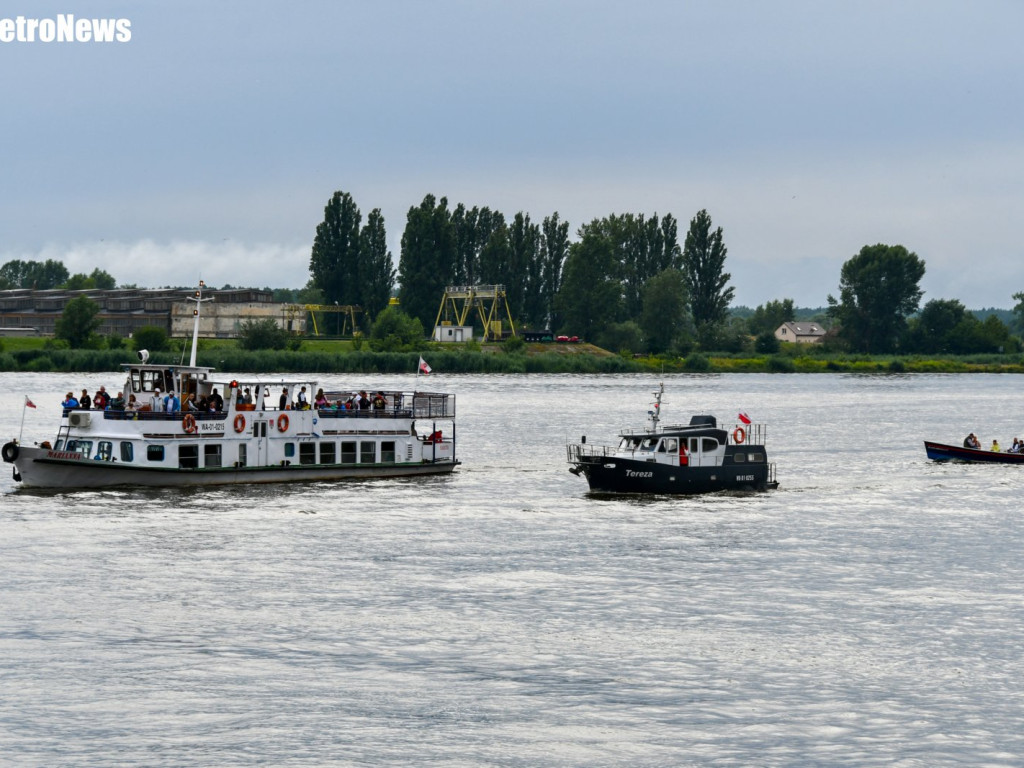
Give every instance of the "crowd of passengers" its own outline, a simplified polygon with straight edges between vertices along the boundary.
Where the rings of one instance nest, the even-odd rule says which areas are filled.
[[[146,402],[140,402],[132,392],[126,401],[121,391],[113,399],[106,391],[105,386],[101,386],[92,397],[83,388],[81,396],[76,398],[73,392],[68,392],[61,405],[66,410],[101,410],[167,413],[191,412],[196,413],[218,413],[224,411],[224,399],[214,387],[210,395],[202,395],[198,398],[192,393],[186,393],[184,403],[172,391],[164,395],[158,388]],[[346,399],[329,400],[322,388],[317,391],[311,406],[306,387],[302,385],[294,401],[290,399],[287,387],[283,387],[278,403],[279,410],[308,410],[312,408],[337,411],[386,410],[389,402],[382,390],[371,396],[364,390],[354,393]],[[253,396],[250,387],[238,388],[236,406],[253,405]],[[264,398],[264,409],[269,397],[269,389]]]

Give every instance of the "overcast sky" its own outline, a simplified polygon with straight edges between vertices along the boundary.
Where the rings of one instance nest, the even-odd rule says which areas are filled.
[[[381,207],[396,264],[406,212],[427,194],[541,219],[557,211],[574,232],[580,224],[613,213],[674,214],[683,236],[691,218],[703,207],[722,228],[738,305],[791,297],[800,306],[819,306],[838,291],[840,265],[869,243],[902,244],[926,261],[925,298],[958,298],[971,308],[1012,306],[1011,293],[1024,290],[1024,246],[1019,232],[1024,211],[1024,2],[925,0],[845,3],[642,0],[623,3],[546,0],[397,2],[359,0],[115,2],[111,0],[0,0],[0,18],[121,18],[131,21],[129,43],[0,42],[0,260],[57,258],[75,273],[103,267],[120,282],[152,287],[195,283],[298,287],[307,283],[310,243],[333,191],[351,192],[364,215]]]

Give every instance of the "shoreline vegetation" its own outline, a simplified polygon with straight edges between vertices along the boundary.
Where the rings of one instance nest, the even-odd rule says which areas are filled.
[[[304,340],[298,350],[244,350],[228,340],[201,340],[196,363],[228,373],[415,373],[420,356],[426,358],[436,374],[553,373],[603,374],[608,373],[844,373],[867,374],[961,373],[1024,373],[1024,355],[1019,353],[963,355],[869,355],[810,349],[803,345],[784,345],[780,352],[771,355],[695,353],[684,356],[629,356],[615,354],[589,344],[524,344],[510,352],[499,344],[468,344],[459,346],[425,343],[408,352],[357,350],[346,340]],[[116,371],[136,357],[128,348],[99,350],[55,348],[43,338],[7,338],[0,340],[0,372],[97,372]],[[173,364],[182,362],[181,340],[171,340],[176,349],[152,353],[151,362]]]

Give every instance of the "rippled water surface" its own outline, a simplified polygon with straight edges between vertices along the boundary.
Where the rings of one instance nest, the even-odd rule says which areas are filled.
[[[1024,765],[1024,598],[1023,467],[942,465],[925,460],[922,439],[958,441],[969,431],[1005,444],[1022,435],[1020,376],[665,376],[667,422],[701,410],[732,421],[741,409],[769,425],[768,447],[782,487],[772,494],[691,498],[589,497],[585,481],[566,472],[565,439],[610,440],[620,427],[641,427],[657,377],[431,376],[431,385],[458,394],[458,452],[464,464],[451,478],[184,491],[129,490],[53,493],[17,490],[6,464],[0,471],[0,763],[19,765],[803,765]],[[40,407],[25,414],[24,442],[53,438],[64,391],[119,383],[113,375],[1,374],[0,431],[4,442],[19,433],[25,393]],[[321,382],[333,388],[412,387],[412,377],[332,377]]]

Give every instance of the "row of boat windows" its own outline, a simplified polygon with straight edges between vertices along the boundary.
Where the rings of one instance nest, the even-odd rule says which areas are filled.
[[[619,446],[621,450],[643,451],[665,453],[674,453],[679,450],[679,439],[674,437],[668,438],[648,437],[644,438],[632,437],[623,437]],[[695,437],[681,439],[684,447],[691,453],[696,453],[699,449],[704,453],[710,453],[718,450],[720,444],[716,439],[707,437],[700,438]]]
[[[716,439],[707,437],[699,438],[695,437],[687,438],[660,438],[654,437],[638,438],[624,437],[620,443],[620,450],[643,451],[657,453],[675,454],[679,449],[680,443],[691,455],[696,454],[699,450],[704,454],[709,454],[718,450],[721,445]],[[748,459],[753,463],[762,463],[766,460],[764,454],[760,452],[745,453],[738,451],[732,456],[734,463],[746,463]]]
[[[334,442],[300,442],[296,452],[296,443],[287,442],[283,444],[285,460],[292,462],[297,457],[299,465],[377,463],[396,463],[396,441],[383,441],[379,443],[372,441],[342,441],[340,445]],[[202,444],[178,444],[178,468],[214,468],[224,466],[224,451],[221,443],[210,442]],[[64,450],[103,461],[112,461],[115,455],[114,441],[98,441],[74,439],[68,441]],[[146,445],[146,461],[152,463],[163,463],[167,457],[166,445]],[[125,463],[135,462],[135,444],[129,441],[120,441],[118,445],[118,460]],[[237,446],[237,466],[248,466],[248,446],[240,442]],[[59,441],[56,450],[63,449]]]

